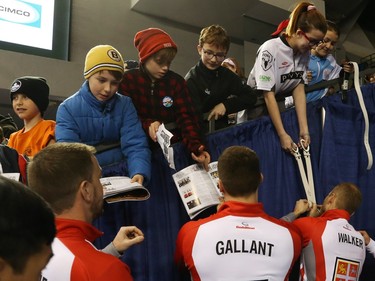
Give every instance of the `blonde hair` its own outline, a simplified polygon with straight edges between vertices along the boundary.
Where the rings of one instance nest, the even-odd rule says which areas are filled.
[[[362,201],[362,195],[360,190],[357,185],[354,184],[349,182],[345,182],[339,184],[333,188],[332,192],[336,194],[337,198],[336,203],[336,208],[345,210],[351,215],[357,210],[360,205]]]

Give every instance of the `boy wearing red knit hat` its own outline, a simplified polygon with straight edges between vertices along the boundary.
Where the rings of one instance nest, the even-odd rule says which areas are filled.
[[[159,127],[163,122],[173,134],[172,142],[183,142],[191,154],[193,159],[207,167],[210,160],[210,156],[203,143],[197,117],[183,77],[170,70],[170,66],[177,52],[177,46],[170,36],[163,30],[156,28],[148,28],[135,34],[134,44],[138,51],[139,57],[139,66],[125,71],[120,87],[121,93],[131,98],[136,108],[144,130],[149,137],[149,142],[152,149],[152,180],[149,187],[150,193],[154,194],[143,205],[139,205],[139,211],[133,208],[133,212],[141,212],[144,218],[137,226],[145,231],[146,238],[140,259],[136,263],[144,265],[139,273],[137,265],[132,266],[134,276],[137,280],[137,274],[144,276],[144,266],[148,265],[153,253],[165,253],[164,258],[154,259],[149,272],[153,272],[153,268],[165,268],[167,264],[173,264],[173,251],[166,251],[165,245],[173,245],[181,224],[175,222],[180,219],[179,213],[184,212],[177,191],[168,187],[165,183],[168,178],[172,180],[171,171],[156,140],[156,133]],[[157,275],[157,280],[177,280],[175,269],[161,270]],[[154,238],[155,229],[158,230],[159,237],[164,237],[164,244]],[[124,260],[131,265],[132,261]],[[172,122],[175,128],[170,128]]]
[[[143,128],[150,138],[151,142],[157,142],[156,133],[159,127],[162,123],[166,124],[176,122],[176,127],[171,130],[174,135],[172,142],[182,141],[188,148],[194,160],[202,164],[207,170],[210,160],[210,156],[205,147],[202,139],[198,125],[198,119],[193,107],[184,79],[176,73],[170,70],[170,66],[177,52],[177,46],[170,36],[163,30],[156,28],[150,28],[140,31],[135,35],[134,44],[139,53],[139,67],[125,72],[120,87],[122,94],[131,97],[140,117]],[[158,145],[153,145],[154,149],[158,149]]]

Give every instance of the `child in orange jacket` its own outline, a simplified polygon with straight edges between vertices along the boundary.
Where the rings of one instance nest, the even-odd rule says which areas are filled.
[[[55,121],[51,120],[44,120],[43,115],[47,108],[49,103],[49,87],[44,78],[40,77],[25,76],[18,78],[11,84],[10,95],[14,112],[24,121],[24,127],[20,130],[11,134],[9,139],[8,146],[14,148],[20,154],[30,159],[39,151],[48,145],[55,142]]]

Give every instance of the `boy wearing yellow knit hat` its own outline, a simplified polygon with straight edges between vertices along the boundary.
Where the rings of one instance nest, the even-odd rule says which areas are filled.
[[[98,45],[89,50],[86,56],[83,75],[86,80],[77,92],[62,102],[58,108],[56,118],[56,142],[77,142],[86,144],[96,147],[95,155],[101,168],[102,176],[129,176],[132,182],[147,185],[150,180],[151,168],[151,155],[146,136],[142,128],[131,99],[117,93],[124,71],[124,61],[119,51],[109,45]],[[92,207],[101,213],[101,208],[104,208],[104,216],[99,216],[94,222],[94,226],[105,229],[105,235],[90,235],[90,240],[95,239],[96,246],[101,248],[109,243],[117,234],[117,230],[128,223],[124,215],[127,202],[119,202],[115,204],[100,204],[103,200],[97,191],[102,185],[95,180],[87,184],[90,189],[95,188],[97,194],[89,198],[82,193],[82,200],[90,204],[89,200],[99,203]],[[95,280],[134,280],[130,275],[128,266],[124,263],[120,269],[114,261],[113,265],[108,264],[97,267],[93,265],[90,270],[100,269],[101,273]],[[117,243],[110,243],[115,249],[114,254],[121,254],[126,248],[122,248],[125,244]],[[76,255],[80,251],[79,247],[72,250]]]
[[[110,45],[97,45],[87,53],[84,68],[84,76],[86,80],[76,93],[61,103],[57,111],[56,122],[56,142],[79,142],[98,147],[96,157],[103,170],[103,176],[116,175],[127,175],[134,181],[144,185],[149,181],[151,170],[149,149],[146,136],[142,128],[131,99],[117,93],[124,71],[124,62],[120,52]],[[120,163],[124,164],[125,170],[108,168]],[[107,148],[101,150],[103,146]]]

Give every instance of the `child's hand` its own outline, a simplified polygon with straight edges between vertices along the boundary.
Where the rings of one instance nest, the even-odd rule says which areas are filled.
[[[294,149],[298,148],[297,147],[297,146],[293,141],[290,136],[286,133],[280,136],[279,137],[281,145],[281,147],[285,150],[290,152],[293,153]]]
[[[310,83],[312,79],[312,71],[311,70],[307,70],[306,72],[307,82]]]
[[[201,145],[198,150],[199,154],[197,155],[193,153],[191,153],[192,159],[201,164],[202,164],[206,171],[208,171],[208,164],[209,164],[211,160],[210,158],[210,154],[206,151],[205,152],[204,147],[205,146]]]
[[[143,175],[139,174],[135,174],[131,179],[132,184],[133,182],[137,182],[137,183],[142,185],[144,180],[144,179]]]
[[[359,231],[364,238],[365,242],[366,247],[370,242],[370,238],[371,239],[367,232],[363,230],[359,230]]]
[[[226,111],[226,109],[223,103],[219,103],[221,104],[218,104],[213,108],[209,114],[208,118],[207,118],[209,122],[213,117],[216,121],[217,120],[224,115],[225,115]]]
[[[151,139],[155,142],[157,141],[156,131],[157,133],[159,126],[162,124],[158,121],[154,121],[156,122],[151,123],[149,127],[149,135]]]
[[[343,68],[344,72],[350,73],[354,72],[354,68],[352,64],[347,62],[346,61],[343,65]]]
[[[306,149],[310,144],[311,140],[310,139],[310,134],[308,133],[301,133],[300,136],[300,145],[302,142],[302,144]]]

